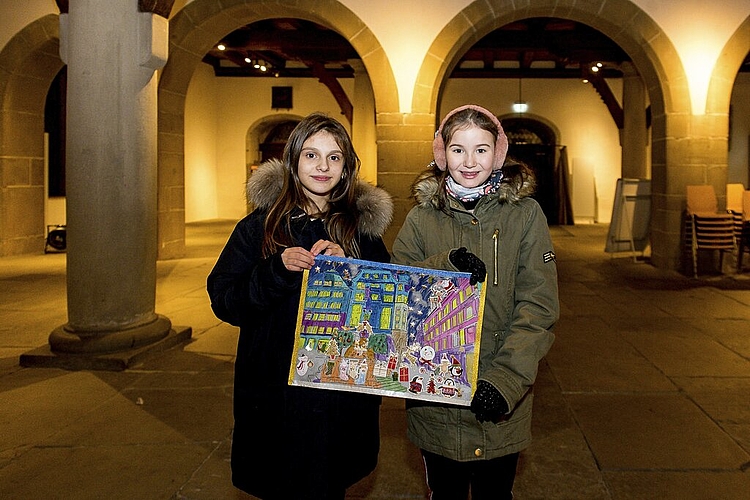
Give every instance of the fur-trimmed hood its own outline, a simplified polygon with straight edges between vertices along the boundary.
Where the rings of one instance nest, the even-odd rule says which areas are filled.
[[[499,203],[516,203],[521,199],[532,195],[536,188],[536,181],[532,170],[526,166],[509,160],[502,168],[503,174],[501,185],[496,194],[492,195],[497,197]],[[412,195],[418,205],[425,206],[431,205],[435,207],[439,206],[438,199],[438,193],[440,181],[434,169],[429,169],[420,174],[412,186]]]
[[[361,233],[371,236],[382,237],[392,220],[394,208],[391,196],[387,192],[364,181],[360,180],[357,185],[356,207],[359,212],[358,223],[358,228]],[[246,187],[247,200],[253,206],[262,210],[268,210],[280,195],[283,187],[285,171],[282,162],[277,159],[271,159],[261,164],[248,180]]]

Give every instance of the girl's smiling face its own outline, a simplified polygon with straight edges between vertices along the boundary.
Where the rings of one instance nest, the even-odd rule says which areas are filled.
[[[326,131],[320,131],[309,137],[303,144],[298,164],[298,176],[303,187],[305,193],[321,211],[326,209],[331,190],[341,181],[344,165],[344,159],[341,149],[332,135]]]
[[[446,159],[448,172],[457,183],[466,188],[472,188],[482,185],[490,176],[493,168],[495,139],[490,132],[474,125],[456,130],[446,148]]]

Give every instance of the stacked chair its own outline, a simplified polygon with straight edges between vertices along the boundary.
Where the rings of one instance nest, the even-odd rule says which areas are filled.
[[[694,277],[698,278],[698,251],[703,250],[720,251],[719,270],[723,269],[723,256],[726,251],[732,252],[736,249],[735,226],[734,216],[729,212],[718,210],[717,198],[713,187],[709,185],[687,185],[686,225],[685,230],[686,239],[690,245],[692,256]]]
[[[744,190],[742,194],[742,226],[739,238],[738,246],[737,265],[737,271],[738,273],[742,272],[742,267],[743,255],[745,251],[750,251],[750,191]]]
[[[744,223],[743,212],[743,195],[745,191],[744,185],[740,183],[729,183],[726,188],[726,204],[727,212],[731,213],[734,221],[734,229],[736,245],[739,245]]]

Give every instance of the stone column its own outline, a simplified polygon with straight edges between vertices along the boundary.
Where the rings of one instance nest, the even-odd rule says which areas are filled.
[[[624,62],[623,67],[623,109],[624,125],[621,134],[622,156],[622,177],[643,179],[650,178],[648,168],[647,150],[648,140],[648,133],[646,117],[645,87],[643,82],[632,63]]]
[[[378,168],[378,184],[391,194],[394,204],[394,219],[383,237],[387,247],[391,247],[408,211],[413,207],[414,201],[411,196],[410,188],[418,173],[425,169],[432,156],[432,144],[436,127],[436,116],[432,113],[410,113],[406,114],[378,112],[376,117]]]
[[[76,0],[69,3],[69,13],[60,15],[61,55],[68,68],[67,109],[67,294],[68,322],[50,333],[49,342],[53,353],[97,354],[129,351],[156,343],[174,333],[169,319],[155,313],[157,242],[156,236],[157,192],[157,70],[165,65],[168,51],[168,21],[163,17],[138,10],[138,0]]]
[[[375,107],[373,90],[369,76],[363,63],[358,59],[353,59],[348,61],[354,70],[354,94],[352,100],[353,106],[352,141],[355,149],[362,163],[360,177],[365,180],[375,185],[377,184],[377,137],[375,123]]]

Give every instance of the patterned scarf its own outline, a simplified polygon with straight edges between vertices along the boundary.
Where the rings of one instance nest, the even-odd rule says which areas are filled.
[[[498,190],[501,181],[503,177],[502,170],[494,170],[488,179],[482,185],[472,188],[467,188],[462,186],[458,183],[450,176],[446,179],[446,190],[449,195],[462,202],[473,202],[485,195],[494,193]]]

